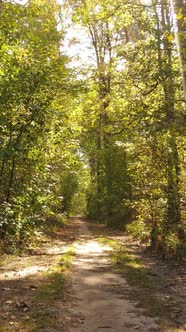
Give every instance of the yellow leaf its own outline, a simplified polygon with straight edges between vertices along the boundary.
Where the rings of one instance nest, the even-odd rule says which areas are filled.
[[[177,19],[179,20],[183,18],[183,16],[182,9],[179,9],[179,11],[176,16]]]
[[[167,37],[168,42],[171,43],[172,42],[174,38],[172,34],[169,34]]]

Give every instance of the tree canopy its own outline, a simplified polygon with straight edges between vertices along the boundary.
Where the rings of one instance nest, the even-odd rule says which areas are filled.
[[[0,7],[0,143],[0,235],[2,240],[18,245],[36,229],[63,220],[66,215],[83,214],[113,227],[118,227],[129,232],[167,255],[176,255],[180,257],[184,250],[186,173],[185,174],[186,86],[186,45],[185,34],[186,28],[185,1],[173,1],[155,0],[146,1],[140,0],[121,1],[99,0],[68,0],[60,2],[53,0],[30,0],[23,4],[11,1],[1,1]]]

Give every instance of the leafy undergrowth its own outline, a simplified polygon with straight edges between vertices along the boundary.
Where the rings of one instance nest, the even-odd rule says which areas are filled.
[[[67,224],[67,218],[65,214],[54,213],[50,211],[45,217],[45,222],[37,224],[29,225],[21,225],[23,227],[13,233],[7,233],[4,239],[0,239],[0,253],[1,255],[5,254],[10,255],[18,255],[22,254],[27,253],[28,248],[32,246],[36,246],[42,242],[45,237],[52,237],[58,233],[61,233],[61,229],[64,229]]]
[[[155,317],[159,317],[161,329],[161,331],[172,332],[178,332],[186,331],[181,327],[182,323],[178,322],[179,315],[182,309],[176,299],[168,293],[161,275],[159,275],[151,271],[149,267],[145,266],[141,258],[136,256],[131,250],[116,240],[105,237],[101,237],[98,239],[101,243],[110,245],[114,250],[110,251],[110,255],[114,271],[122,274],[126,279],[130,287],[128,289],[128,296],[138,304],[136,305],[143,309],[148,316]]]

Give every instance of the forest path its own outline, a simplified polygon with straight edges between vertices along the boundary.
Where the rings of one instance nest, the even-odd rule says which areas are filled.
[[[159,259],[144,252],[144,248],[130,237],[120,232],[109,229],[102,225],[91,223],[78,218],[71,218],[65,226],[47,232],[41,235],[41,239],[35,243],[31,251],[23,253],[19,256],[6,255],[1,257],[0,264],[0,332],[106,332],[129,332],[133,331],[148,332],[158,331],[165,332],[179,332],[186,331],[186,309],[184,305],[186,301],[185,280],[186,272],[182,266],[172,269]],[[114,262],[115,254],[119,255]]]
[[[80,221],[80,243],[76,244],[76,254],[77,256],[73,264],[74,266],[74,271],[72,281],[74,295],[73,304],[73,313],[82,319],[80,322],[69,330],[71,332],[91,332],[104,331],[117,332],[126,331],[130,332],[138,330],[139,331],[157,331],[158,326],[155,319],[143,315],[142,310],[136,308],[135,306],[125,295],[129,286],[126,280],[118,274],[112,272],[110,262],[108,255],[108,251],[111,251],[111,247],[107,245],[102,245],[95,239],[91,239],[91,234],[85,222]]]

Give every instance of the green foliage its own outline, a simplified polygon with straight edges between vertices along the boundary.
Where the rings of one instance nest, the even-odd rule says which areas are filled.
[[[87,194],[87,213],[89,217],[98,219],[112,226],[124,228],[130,223],[127,227],[130,232],[153,247],[159,249],[167,255],[170,246],[175,247],[177,239],[183,246],[184,238],[184,207],[182,203],[185,199],[184,178],[184,153],[182,149],[185,143],[184,132],[184,117],[185,103],[181,89],[178,60],[176,55],[171,23],[168,18],[171,17],[171,4],[162,2],[148,7],[141,3],[124,4],[117,1],[110,2],[100,1],[98,6],[97,1],[81,1],[77,2],[70,1],[73,11],[73,21],[85,28],[90,39],[90,46],[95,61],[91,64],[88,78],[85,73],[86,89],[79,97],[77,109],[82,113],[80,124],[82,128],[81,139],[81,146],[89,161],[91,179]]]
[[[150,239],[151,232],[149,227],[148,226],[143,220],[137,219],[137,220],[131,223],[127,226],[127,232],[132,235],[134,236],[134,238],[138,239],[143,242],[148,242]]]
[[[61,167],[66,167],[65,153],[59,156],[59,151],[67,148],[64,139],[68,133],[67,117],[68,107],[57,106],[67,101],[69,93],[64,93],[67,89],[67,83],[69,72],[66,67],[67,57],[60,54],[60,45],[64,34],[62,29],[57,29],[57,15],[61,8],[53,1],[49,3],[45,1],[41,4],[31,1],[25,6],[8,2],[1,4],[0,22],[2,43],[0,53],[1,64],[0,79],[1,122],[0,127],[0,200],[1,204],[0,219],[0,232],[2,238],[11,238],[13,242],[22,243],[36,227],[47,226],[49,210],[53,216],[53,224],[61,219],[60,212],[62,205],[60,184],[61,178],[59,174]],[[56,148],[57,140],[61,144]],[[56,129],[61,126],[60,130]]]
[[[62,202],[63,206],[63,210],[67,212],[68,213],[70,212],[71,208],[72,199],[77,190],[78,183],[77,182],[77,176],[75,173],[71,172],[70,172],[65,176],[63,176],[61,186],[62,186],[63,200]]]
[[[179,64],[175,46],[172,22],[170,20],[172,7],[169,2],[153,3],[151,7],[139,1],[127,4],[116,1],[81,1],[69,0],[60,5],[55,0],[38,2],[33,0],[24,5],[11,2],[2,2],[0,14],[0,110],[1,116],[0,131],[0,237],[5,240],[9,238],[12,242],[20,244],[37,228],[64,222],[66,215],[83,214],[103,222],[110,226],[128,230],[133,234],[168,256],[172,252],[183,251],[184,244],[185,192],[185,104],[179,71]],[[89,57],[89,62],[85,64],[84,53],[81,60],[71,61],[64,53],[69,37],[65,40],[65,27],[69,29],[69,22],[65,25],[65,9],[70,6],[71,26],[82,30],[85,36],[83,47]],[[177,19],[182,23],[181,9],[177,8]],[[179,23],[179,30],[184,28]]]

